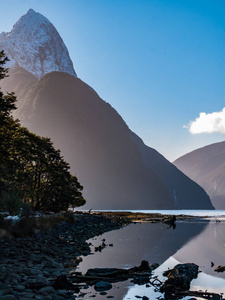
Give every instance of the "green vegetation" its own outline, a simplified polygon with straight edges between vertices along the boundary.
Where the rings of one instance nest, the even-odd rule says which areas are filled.
[[[32,133],[26,128],[22,127],[19,121],[13,118],[12,113],[16,108],[16,97],[14,93],[9,93],[5,96],[0,89],[0,210],[7,210],[11,213],[18,213],[21,207],[28,212],[30,207],[35,210],[51,211],[56,212],[67,210],[70,206],[75,207],[83,205],[85,201],[81,194],[82,187],[75,176],[69,173],[70,166],[62,157],[59,150],[55,149],[50,139],[38,136]],[[0,80],[6,77],[8,70],[3,67],[7,60],[3,50],[0,53]]]

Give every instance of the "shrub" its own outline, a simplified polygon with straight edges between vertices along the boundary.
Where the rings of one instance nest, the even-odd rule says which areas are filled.
[[[13,191],[8,191],[10,192],[5,193],[3,197],[3,208],[4,210],[9,212],[11,216],[12,215],[18,215],[20,212],[21,206],[22,208],[23,203],[17,193]]]

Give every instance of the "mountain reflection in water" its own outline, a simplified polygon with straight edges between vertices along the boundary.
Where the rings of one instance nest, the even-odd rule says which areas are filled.
[[[131,224],[119,230],[116,230],[106,233],[99,237],[89,240],[94,245],[92,247],[94,255],[84,257],[83,262],[79,265],[79,269],[84,273],[88,268],[103,267],[108,267],[129,268],[140,264],[142,260],[147,260],[150,264],[155,263],[162,264],[167,259],[174,254],[184,245],[194,237],[203,231],[207,225],[208,221],[200,221],[196,220],[191,222],[178,222],[175,230],[171,229],[167,229],[168,225],[160,223],[141,223]],[[94,253],[94,247],[99,246],[104,238],[106,244],[113,244],[113,247],[107,247],[101,252]]]
[[[219,265],[225,265],[225,222],[223,221],[219,222],[219,223],[212,219],[209,224],[205,228],[199,235],[189,241],[185,246],[178,250],[176,254],[172,256],[178,261],[183,262],[188,256],[192,258],[192,262],[196,263],[204,273],[218,277],[225,278],[225,273],[218,273],[214,271],[215,267]],[[211,267],[211,261],[214,264]]]

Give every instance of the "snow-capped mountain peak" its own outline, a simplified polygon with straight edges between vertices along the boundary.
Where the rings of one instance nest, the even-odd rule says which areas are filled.
[[[57,31],[50,21],[41,14],[36,12],[31,8],[27,13],[19,19],[10,32],[6,33],[4,32],[0,34],[0,49],[4,50],[10,60],[8,67],[12,67],[17,64],[33,74],[37,77],[40,78],[47,73],[54,71],[60,71],[68,73],[77,77],[73,67],[73,64],[71,60],[67,49],[62,39]]]

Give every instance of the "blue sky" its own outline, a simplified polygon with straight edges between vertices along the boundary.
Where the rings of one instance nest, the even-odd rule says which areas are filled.
[[[31,8],[47,17],[57,29],[64,41],[69,51],[75,70],[80,78],[94,88],[101,98],[110,103],[120,114],[131,129],[140,136],[147,145],[156,149],[171,161],[192,150],[225,139],[225,112],[222,111],[225,105],[225,0],[219,0],[45,0],[7,0],[4,4],[4,14],[1,18],[1,31],[10,31],[15,22]]]

